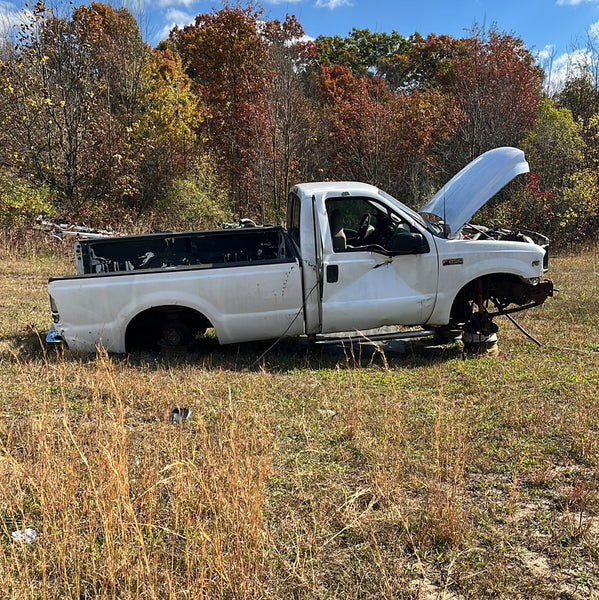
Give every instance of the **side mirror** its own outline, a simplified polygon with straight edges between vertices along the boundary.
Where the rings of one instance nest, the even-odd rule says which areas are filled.
[[[430,250],[428,243],[421,233],[410,233],[403,232],[394,234],[390,244],[390,251],[394,254],[421,254],[428,253]]]

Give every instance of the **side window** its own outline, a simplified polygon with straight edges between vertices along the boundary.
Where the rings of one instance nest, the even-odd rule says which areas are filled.
[[[424,246],[413,236],[418,233],[413,227],[385,205],[371,198],[351,197],[326,199],[326,206],[333,244],[333,251],[338,252],[358,250],[384,251],[398,253],[424,252]],[[400,234],[408,234],[403,241],[407,244],[405,251],[397,246]]]
[[[298,248],[301,248],[300,237],[300,214],[301,204],[300,199],[293,193],[289,195],[288,202],[287,228],[292,240],[297,244]]]
[[[399,218],[391,215],[386,207],[371,199],[356,197],[344,197],[326,199],[326,206],[333,243],[334,252],[354,250],[358,248],[367,249],[387,249],[387,243],[400,222]]]

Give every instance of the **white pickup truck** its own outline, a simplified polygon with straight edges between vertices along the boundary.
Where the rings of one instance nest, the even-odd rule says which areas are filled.
[[[487,152],[464,168],[417,213],[373,185],[351,182],[306,183],[292,187],[288,196],[287,227],[248,227],[189,233],[168,233],[76,241],[75,248],[77,275],[49,279],[49,291],[53,323],[47,341],[64,343],[74,351],[93,352],[100,346],[111,352],[122,353],[141,348],[186,347],[211,328],[222,344],[305,335],[312,338],[337,332],[361,332],[390,325],[423,327],[426,333],[445,328],[460,329],[469,340],[486,341],[495,334],[494,317],[542,304],[553,292],[553,283],[542,278],[547,269],[548,240],[537,233],[478,227],[467,223],[471,216],[514,177],[529,170],[523,152],[514,148],[500,148]]]

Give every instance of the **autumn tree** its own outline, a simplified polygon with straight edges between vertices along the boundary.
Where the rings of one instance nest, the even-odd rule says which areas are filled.
[[[116,9],[108,4],[93,2],[89,5],[81,5],[73,11],[72,20],[76,29],[78,42],[86,47],[95,70],[95,78],[102,85],[111,114],[127,113],[133,115],[136,111],[143,70],[150,59],[151,50],[143,41],[136,20],[128,10],[123,8]]]
[[[413,90],[410,94],[394,94],[391,117],[393,129],[392,144],[389,154],[387,172],[388,182],[382,183],[405,202],[417,209],[436,190],[440,182],[439,173],[443,168],[440,149],[446,146],[453,136],[459,120],[459,110],[452,97],[435,89]]]
[[[216,158],[239,213],[255,217],[260,210],[253,195],[257,191],[255,185],[256,168],[268,154],[268,141],[267,95],[273,76],[269,60],[267,44],[261,32],[261,12],[249,7],[227,7],[215,13],[197,15],[194,24],[171,32],[171,38],[186,64],[187,72],[197,86],[200,96],[209,113],[199,132]]]
[[[461,167],[485,151],[495,147],[519,145],[535,122],[537,106],[542,96],[543,73],[536,65],[533,56],[520,39],[492,29],[488,32],[475,31],[471,37],[461,40],[440,80],[442,90],[453,97],[459,112],[459,122],[454,136],[448,148],[448,156],[451,164]]]
[[[140,185],[136,207],[138,213],[152,209],[162,197],[173,181],[182,177],[193,171],[197,163],[196,157],[199,147],[196,133],[206,114],[197,96],[193,91],[191,82],[184,71],[181,59],[176,52],[167,49],[154,51],[142,71],[136,101],[136,110],[128,114],[126,133],[132,158],[135,162],[137,175]]]
[[[263,28],[263,35],[268,45],[268,53],[272,75],[267,104],[267,115],[271,145],[270,164],[264,175],[270,183],[269,187],[272,194],[273,217],[281,216],[290,182],[308,178],[306,171],[302,167],[306,157],[314,154],[314,123],[312,105],[307,98],[306,85],[315,55],[315,46],[313,42],[304,40],[304,31],[295,17],[289,16],[282,23],[277,20],[265,22]]]
[[[496,30],[475,30],[467,37],[403,35],[354,28],[346,38],[321,36],[315,42],[305,41],[303,29],[295,17],[269,21],[252,2],[197,16],[193,25],[174,29],[168,39],[153,50],[143,40],[134,17],[126,10],[95,1],[75,8],[68,16],[57,18],[40,0],[33,9],[33,20],[23,25],[13,47],[3,46],[0,58],[0,138],[4,151],[0,160],[2,169],[49,189],[67,214],[106,219],[135,218],[174,198],[187,224],[196,206],[207,206],[212,215],[235,213],[265,221],[280,219],[289,185],[298,180],[359,179],[381,186],[410,204],[417,204],[471,159],[494,146],[523,144],[539,180],[536,188],[528,192],[535,198],[546,191],[591,214],[594,204],[584,190],[595,190],[599,160],[599,107],[596,62],[591,54],[586,68],[573,71],[555,105],[541,101],[543,74],[520,39]],[[223,213],[205,199],[219,186],[229,193]],[[198,200],[187,203],[183,197],[190,189]],[[555,203],[555,216],[566,214]]]
[[[382,77],[354,77],[347,67],[321,67],[320,81],[321,97],[325,105],[324,112],[328,116],[326,145],[329,151],[325,176],[360,180],[378,185],[399,196],[409,204],[417,203],[429,190],[427,184],[435,167],[434,156],[436,147],[447,140],[455,123],[451,100],[434,91],[420,90],[408,94],[389,91]]]
[[[354,29],[347,38],[317,38],[318,57],[321,62],[320,81],[321,97],[324,101],[324,114],[328,116],[329,137],[326,143],[331,157],[328,162],[330,177],[341,176],[362,179],[379,185],[401,197],[410,204],[415,204],[431,190],[430,181],[437,167],[438,147],[446,142],[453,131],[459,111],[452,97],[435,86],[434,76],[439,69],[440,52],[432,59],[434,43],[430,40],[426,46],[428,55],[421,51],[426,42],[417,34],[406,39],[395,32],[391,34],[373,34],[366,30]]]
[[[88,6],[82,5],[74,9],[71,20],[76,33],[75,43],[86,49],[86,57],[93,69],[87,79],[92,93],[97,99],[100,110],[95,112],[93,124],[95,143],[92,158],[95,167],[90,172],[90,190],[84,190],[83,198],[95,197],[96,202],[95,211],[100,206],[111,212],[126,210],[133,204],[141,200],[143,183],[138,174],[138,163],[141,157],[136,154],[134,130],[140,126],[135,120],[142,75],[151,59],[151,50],[142,40],[135,19],[126,9],[115,9],[106,4],[93,2]]]
[[[435,127],[442,127],[438,135],[431,135],[427,123],[422,123],[418,134],[413,127],[399,132],[408,140],[404,148],[397,146],[397,152],[407,152],[398,161],[402,165],[414,157],[410,148],[416,148],[428,137],[427,156],[421,155],[423,169],[417,168],[414,172],[419,177],[434,169],[440,183],[479,154],[495,146],[516,145],[526,134],[534,122],[538,102],[542,95],[542,73],[521,40],[492,29],[488,32],[476,31],[469,37],[461,39],[432,35],[425,38],[417,34],[405,39],[395,32],[391,34],[373,34],[366,30],[354,29],[347,38],[323,37],[317,39],[319,61],[327,69],[333,64],[347,68],[354,77],[367,79],[374,76],[381,77],[387,90],[394,94],[399,120],[403,109],[408,119],[413,109]]]
[[[181,174],[189,145],[195,138],[193,131],[198,118],[197,103],[178,59],[154,52],[142,41],[135,21],[126,10],[95,3],[75,9],[70,17],[56,18],[41,2],[35,6],[33,22],[23,25],[14,53],[0,65],[0,116],[2,120],[4,140],[11,167],[53,190],[63,212],[81,219],[117,219],[132,208],[138,212],[149,207],[173,176]]]
[[[173,49],[154,51],[143,42],[135,18],[125,9],[115,9],[102,2],[76,8],[72,18],[78,33],[78,40],[89,48],[95,71],[96,93],[101,97],[108,116],[98,133],[97,167],[94,188],[97,195],[102,194],[106,203],[118,198],[123,209],[138,215],[152,208],[174,178],[182,176],[192,165],[190,158],[196,140],[194,131],[203,114],[178,55]]]
[[[381,78],[372,78],[354,77],[348,67],[334,66],[321,68],[320,79],[320,91],[328,121],[328,138],[326,142],[329,152],[326,176],[375,183],[378,178],[381,161],[382,136],[387,133],[386,106],[390,97]]]
[[[95,145],[94,125],[104,109],[93,85],[93,65],[86,45],[78,43],[76,30],[72,22],[54,17],[40,1],[34,6],[32,22],[23,25],[15,52],[8,60],[2,63],[2,107],[1,114],[5,145],[14,167],[56,190],[67,203],[67,209],[78,210],[78,197],[89,181],[84,152]]]

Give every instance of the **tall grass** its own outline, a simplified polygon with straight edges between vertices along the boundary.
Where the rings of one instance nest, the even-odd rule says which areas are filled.
[[[270,466],[269,436],[254,409],[229,398],[213,415],[196,414],[191,423],[175,426],[168,421],[169,407],[177,404],[178,396],[136,384],[115,375],[113,361],[100,354],[94,363],[80,366],[88,372],[73,394],[70,365],[47,363],[47,379],[25,388],[19,396],[20,410],[2,421],[0,431],[3,484],[1,521],[6,543],[9,532],[34,526],[40,537],[35,545],[4,543],[2,588],[7,597],[96,597],[109,598],[258,597],[262,588],[262,510],[265,482]]]
[[[409,343],[403,355],[381,350],[309,351],[292,341],[279,345],[257,368],[252,364],[267,346],[245,345],[182,357],[53,354],[39,342],[48,321],[45,277],[70,270],[69,258],[60,253],[3,251],[0,272],[0,597],[5,598],[402,598],[591,597],[598,585],[599,509],[599,345],[596,300],[599,289],[599,264],[597,250],[552,259],[552,275],[562,292],[543,306],[520,316],[518,321],[545,345],[539,350],[506,321],[500,321],[500,355],[463,360],[459,343],[441,348]],[[169,418],[172,408],[183,406],[193,410],[187,423],[173,425]],[[11,532],[33,528],[38,535],[34,544],[12,541]]]

